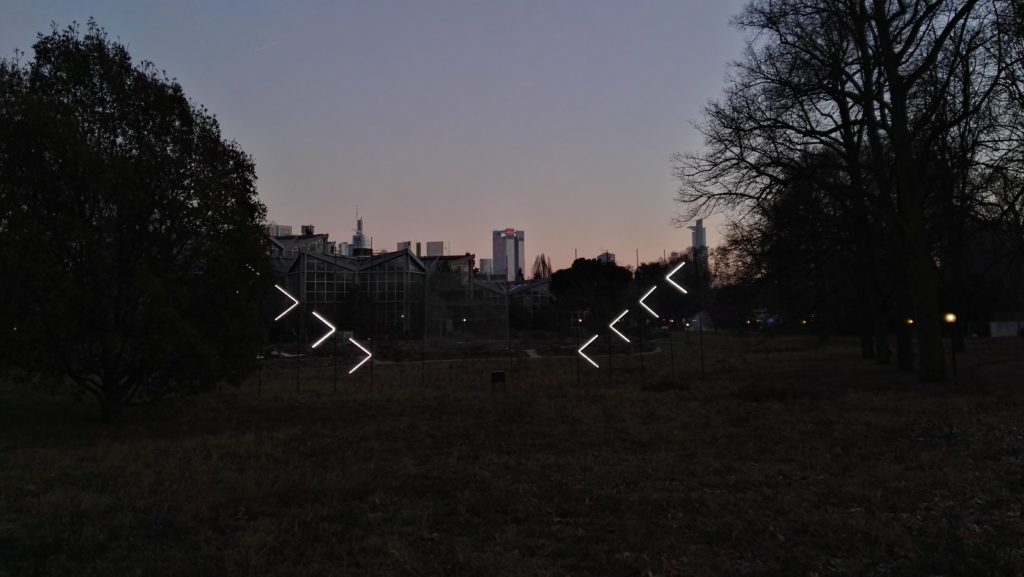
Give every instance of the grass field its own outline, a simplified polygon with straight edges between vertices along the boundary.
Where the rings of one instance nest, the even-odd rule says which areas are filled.
[[[1024,377],[1017,372],[1024,354],[1019,341],[970,348],[962,357],[956,385],[923,388],[909,375],[859,360],[852,342],[821,345],[803,338],[748,339],[709,337],[703,379],[694,348],[678,342],[675,387],[668,376],[667,350],[646,357],[642,379],[638,357],[613,359],[614,374],[583,368],[577,386],[575,359],[382,364],[349,378],[343,366],[336,393],[331,364],[301,366],[297,392],[292,361],[266,365],[259,396],[255,377],[244,386],[125,412],[113,426],[100,424],[96,407],[67,395],[3,384],[0,394],[0,575],[738,575],[1024,575]],[[488,378],[492,369],[510,370],[508,387],[492,391]]]

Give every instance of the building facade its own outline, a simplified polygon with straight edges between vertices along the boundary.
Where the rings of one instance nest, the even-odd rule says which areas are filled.
[[[426,244],[426,256],[431,257],[444,256],[444,241],[428,241]]]
[[[302,315],[294,315],[301,320],[313,310],[329,318],[339,331],[349,331],[371,337],[407,337],[420,334],[423,321],[424,283],[426,272],[423,262],[406,250],[360,258],[324,254],[302,250],[295,256],[272,259],[278,281],[300,301]],[[293,319],[292,334],[306,333],[307,321]]]
[[[493,230],[492,235],[492,247],[493,253],[492,263],[494,275],[503,277],[505,281],[512,282],[523,280],[525,273],[525,232],[516,230],[512,228],[507,228],[502,230]]]

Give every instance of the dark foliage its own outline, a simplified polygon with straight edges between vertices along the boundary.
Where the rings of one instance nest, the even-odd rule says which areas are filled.
[[[633,276],[629,270],[618,266],[613,263],[606,263],[593,259],[575,259],[570,268],[557,271],[552,274],[550,288],[560,308],[567,311],[589,311],[598,319],[608,318],[613,312],[618,310],[620,302],[625,295]]]
[[[32,62],[0,61],[0,267],[8,276],[0,294],[0,318],[7,364],[27,370],[62,373],[99,399],[105,416],[122,404],[142,400],[172,388],[200,388],[222,380],[239,380],[251,370],[261,341],[258,302],[267,278],[261,229],[267,209],[257,200],[253,162],[234,142],[223,141],[216,118],[187,99],[181,87],[146,62],[134,64],[125,47],[109,39],[91,20],[83,36],[76,25],[38,37]]]

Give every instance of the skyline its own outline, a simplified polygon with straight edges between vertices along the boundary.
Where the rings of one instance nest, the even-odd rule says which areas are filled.
[[[268,206],[268,221],[298,227],[307,223],[341,241],[351,236],[357,209],[375,246],[389,249],[401,241],[445,240],[454,255],[469,252],[487,258],[491,230],[510,227],[530,232],[526,265],[543,251],[556,269],[569,267],[575,251],[589,259],[605,251],[652,260],[689,246],[689,230],[670,226],[677,183],[672,176],[672,153],[699,150],[703,143],[690,122],[700,120],[703,103],[722,94],[727,62],[741,57],[744,37],[728,24],[744,1],[623,4],[608,2],[500,5],[453,2],[428,5],[403,3],[280,6],[267,2],[217,5],[144,3],[121,7],[117,3],[15,2],[0,27],[0,54],[9,59],[18,48],[29,58],[36,34],[94,17],[112,38],[124,43],[135,61],[149,60],[181,83],[187,95],[219,118],[225,138],[235,139],[255,161],[261,200]],[[708,220],[709,245],[718,245],[720,218]]]

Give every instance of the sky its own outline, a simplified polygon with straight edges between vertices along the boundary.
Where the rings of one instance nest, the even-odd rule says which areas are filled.
[[[569,266],[574,256],[592,258],[606,250],[616,254],[620,264],[652,261],[690,246],[690,231],[670,224],[681,208],[673,201],[678,184],[672,174],[674,152],[700,152],[704,142],[692,123],[701,121],[703,105],[722,94],[728,63],[741,57],[745,36],[729,24],[746,0],[402,1],[379,0],[316,2],[251,0],[246,2],[149,0],[93,1],[0,0],[0,56],[11,57],[18,48],[29,56],[37,33],[92,17],[137,60],[148,60],[180,82],[189,97],[218,117],[224,138],[236,140],[255,160],[259,193],[272,222],[294,226],[311,224],[337,241],[350,241],[358,212],[375,249],[393,250],[399,241],[445,241],[451,254],[475,253],[478,259],[491,257],[491,230],[524,229],[527,266],[543,251],[556,269]],[[708,244],[720,243],[721,217],[710,219]]]

